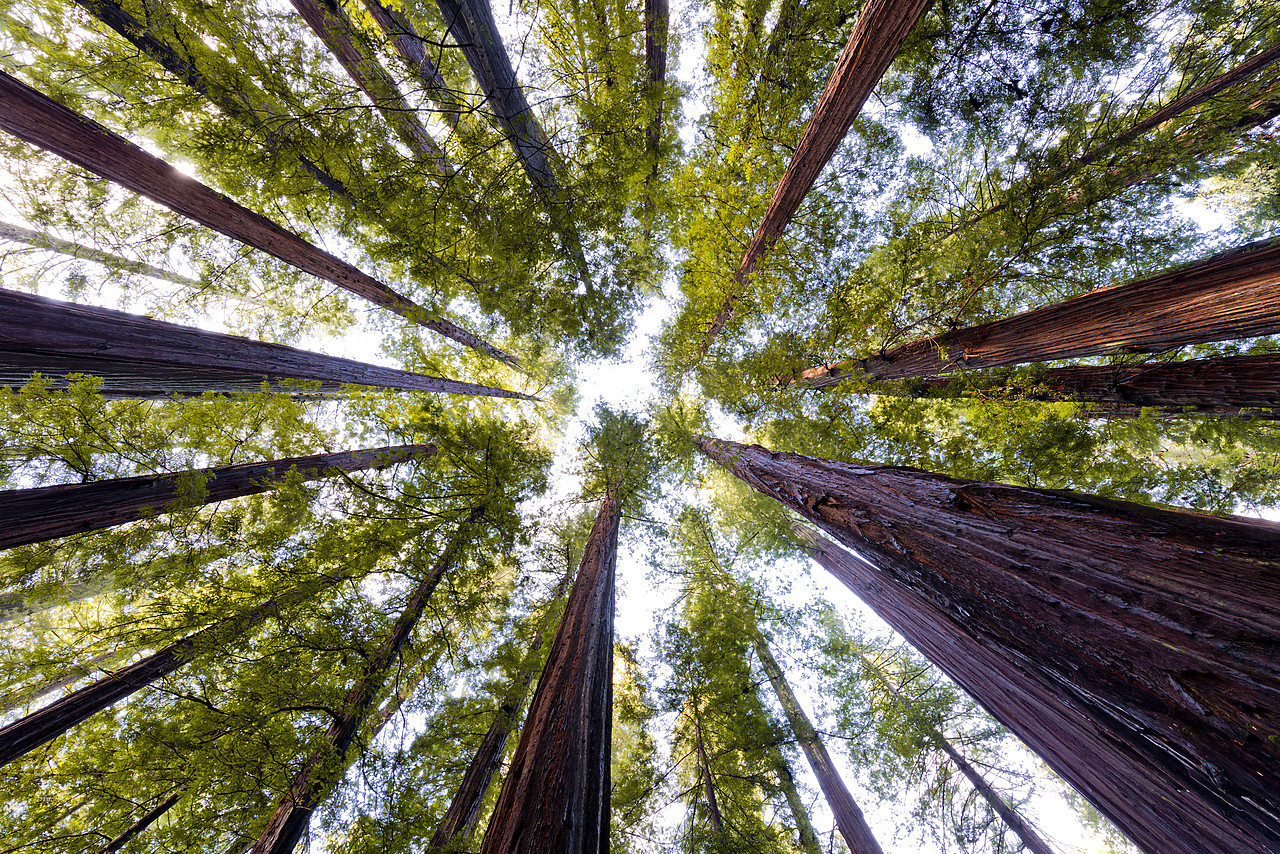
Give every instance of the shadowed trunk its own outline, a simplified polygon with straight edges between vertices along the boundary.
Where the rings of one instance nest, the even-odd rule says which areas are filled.
[[[58,378],[72,372],[102,377],[104,396],[116,398],[159,398],[174,394],[260,392],[264,381],[277,383],[288,380],[320,381],[319,388],[299,389],[302,394],[340,395],[348,384],[417,391],[531,399],[522,393],[404,371],[301,350],[287,346],[191,328],[125,312],[55,301],[30,294],[0,289],[0,384],[19,386],[28,382],[33,371]]]
[[[369,99],[403,143],[408,147],[416,160],[427,165],[440,175],[448,174],[449,169],[443,152],[431,137],[388,73],[370,52],[346,14],[334,0],[290,0],[296,11],[318,36],[351,79]]]
[[[5,765],[61,735],[98,712],[111,707],[151,683],[178,670],[193,658],[218,649],[262,624],[265,620],[314,595],[320,590],[338,582],[341,578],[329,577],[317,582],[295,587],[254,607],[241,615],[221,620],[121,670],[111,673],[59,700],[0,729],[0,766]]]
[[[699,761],[699,775],[703,782],[707,799],[709,820],[717,836],[723,834],[723,822],[718,805],[714,781],[710,767],[710,761],[705,745],[697,698],[691,697],[695,730],[696,743]]]
[[[397,8],[383,4],[380,0],[364,0],[364,5],[376,24],[391,41],[392,48],[411,69],[445,121],[456,130],[463,121],[463,115],[469,114],[470,108],[456,97],[457,93],[448,87],[435,63],[427,53],[426,44],[405,15]]]
[[[6,692],[0,706],[0,714],[5,714],[16,709],[33,704],[49,694],[62,690],[88,676],[100,667],[110,667],[127,658],[135,651],[132,647],[123,647],[98,654],[82,664],[72,666],[66,674],[56,678],[12,692]]]
[[[615,569],[620,515],[614,490],[604,498],[586,545],[580,568],[528,712],[521,737],[480,850],[484,854],[607,854],[609,847],[610,787],[610,748],[612,724],[612,673]]]
[[[0,222],[0,238],[96,263],[112,271],[120,271],[138,274],[191,288],[200,287],[200,281],[146,263],[132,260],[115,254],[39,232],[12,223]],[[265,305],[264,301],[252,297],[231,293],[219,292],[245,302],[261,305]]]
[[[494,774],[500,766],[510,735],[520,724],[520,715],[531,683],[536,673],[534,667],[526,667],[517,676],[496,713],[442,819],[428,846],[428,852],[446,850],[454,837],[470,835]],[[535,657],[543,644],[543,632],[538,630],[529,647],[528,658]],[[552,597],[552,602],[559,602],[567,589],[570,576],[566,575],[561,581]]]
[[[645,0],[645,49],[650,117],[646,130],[646,149],[651,165],[647,182],[651,184],[657,181],[659,166],[659,150],[662,133],[669,25],[669,0]]]
[[[822,854],[822,850],[807,810],[799,794],[789,762],[778,748],[776,758],[779,785],[783,792],[795,822],[797,830],[799,847],[803,854]]]
[[[442,335],[495,358],[506,360],[511,357],[449,321],[429,317],[426,310],[348,263],[316,247],[286,229],[191,178],[104,127],[50,99],[7,74],[0,72],[0,128],[31,144],[36,145],[216,231],[269,254],[305,272],[332,283]]]
[[[795,150],[790,163],[775,188],[766,212],[737,269],[733,286],[706,332],[701,347],[704,352],[729,319],[759,259],[781,236],[806,195],[832,157],[868,98],[889,66],[913,26],[928,4],[928,0],[867,0]]]
[[[882,849],[874,836],[861,811],[839,774],[826,748],[790,687],[781,668],[774,658],[758,628],[752,627],[752,644],[783,709],[793,733],[804,752],[835,818],[836,825],[852,854],[883,854]]]
[[[1021,841],[1026,849],[1034,854],[1056,854],[1053,850],[1007,801],[997,793],[981,775],[955,748],[942,732],[930,722],[922,720],[929,736],[936,747],[943,751]],[[913,704],[888,678],[883,669],[864,655],[858,653],[859,658],[878,684],[907,708],[911,708]],[[812,537],[821,537],[797,524],[798,533],[801,538],[816,542]]]
[[[184,472],[4,491],[0,492],[0,516],[8,523],[0,531],[0,548],[7,548],[110,527],[137,520],[178,507],[191,507],[269,491],[272,485],[296,473],[302,480],[315,480],[340,473],[382,468],[406,460],[434,455],[434,445],[402,445],[207,468]]]
[[[1280,418],[1280,354],[1259,354],[1180,362],[1050,368],[1020,379],[1001,375],[932,376],[904,382],[901,393],[915,397],[938,398],[979,395],[985,392],[1043,401],[1075,401],[1088,404],[1092,415],[1138,416],[1144,407],[1155,407],[1170,415],[1246,415],[1256,418]],[[869,390],[882,391],[878,385]]]
[[[413,591],[404,609],[379,647],[370,657],[361,676],[348,692],[338,713],[326,732],[323,744],[310,755],[252,849],[253,854],[291,854],[306,829],[313,811],[340,781],[350,763],[355,757],[348,754],[366,720],[377,712],[374,702],[390,675],[401,649],[409,639],[431,596],[445,572],[453,566],[470,528],[482,516],[483,510],[478,508],[470,513],[453,536],[436,563]]]
[[[800,513],[867,561],[845,560],[832,571],[1084,795],[1124,833],[1152,854],[1226,854],[1243,851],[1280,852],[1280,818],[1269,808],[1280,789],[1280,668],[1275,640],[1280,634],[1280,525],[1236,518],[1220,518],[1070,493],[958,480],[902,467],[841,463],[702,438],[699,447],[753,487]]]
[[[99,849],[98,854],[111,854],[123,848],[125,844],[160,818],[179,801],[186,791],[186,785],[180,787],[166,799],[140,818],[126,830]]]
[[[1268,239],[1223,252],[1192,264],[1123,285],[1101,288],[1065,301],[1000,320],[914,341],[872,358],[839,362],[802,371],[801,380],[812,388],[833,385],[853,375],[868,379],[896,379],[924,376],[960,368],[983,368],[1079,357],[1127,353],[1160,352],[1185,345],[1266,335],[1280,331],[1280,240]]]

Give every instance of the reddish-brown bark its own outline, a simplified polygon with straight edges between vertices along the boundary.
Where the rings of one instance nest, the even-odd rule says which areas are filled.
[[[663,94],[666,76],[669,23],[669,0],[645,0],[645,54],[651,115],[646,130],[646,150],[651,162],[650,182],[657,179],[664,107]]]
[[[259,214],[253,212],[195,180],[95,122],[73,111],[0,71],[0,128],[165,206],[205,226],[265,252],[305,272],[332,283],[457,342],[504,361],[511,357],[450,321],[429,317],[425,309],[348,263],[320,249]]]
[[[760,256],[779,239],[810,189],[841,143],[865,102],[889,66],[913,26],[928,4],[928,0],[869,0],[864,6],[785,171],[775,189],[765,214],[736,271],[734,285],[706,332],[702,344],[704,352],[728,320]]]
[[[240,337],[195,329],[124,312],[60,302],[29,294],[0,289],[0,384],[23,385],[35,370],[52,377],[78,372],[104,378],[104,394],[114,397],[162,397],[171,394],[197,394],[206,391],[260,391],[263,380],[320,380],[319,394],[341,392],[345,383],[405,390],[533,399],[521,393],[368,364]]]
[[[610,492],[602,503],[586,545],[579,571],[554,639],[481,849],[481,854],[607,854],[609,844],[614,582],[620,515],[615,494]]]
[[[452,567],[472,525],[482,516],[482,508],[471,513],[451,539],[434,566],[416,587],[387,636],[367,661],[362,675],[348,692],[320,747],[310,755],[297,774],[273,816],[252,849],[252,854],[292,854],[308,824],[313,810],[329,793],[341,778],[349,764],[348,753],[365,722],[376,710],[374,702],[390,675],[397,657],[410,637],[434,590],[447,570]]]
[[[848,360],[802,371],[802,381],[812,387],[830,386],[854,375],[869,379],[896,379],[929,375],[959,368],[983,368],[1079,357],[1126,353],[1159,352],[1184,345],[1265,335],[1280,331],[1280,240],[1269,239],[1224,252],[1186,266],[1123,285],[1101,288],[1072,299],[996,321],[914,341],[873,358]]]
[[[76,533],[97,530],[145,518],[175,506],[196,506],[269,491],[273,484],[296,472],[303,480],[313,480],[338,474],[388,466],[406,460],[434,455],[434,445],[402,445],[207,468],[194,471],[33,488],[0,491],[0,517],[7,523],[0,531],[0,549],[48,540]]]
[[[142,816],[123,832],[98,850],[98,854],[112,854],[122,848],[129,841],[147,828],[161,817],[178,802],[186,791],[186,785],[180,787],[154,808]]]
[[[1280,525],[1158,508],[1070,493],[966,481],[900,467],[841,463],[701,438],[700,448],[755,488],[800,513],[865,560],[848,559],[832,570],[1145,850],[1165,854],[1226,854],[1243,851],[1280,852],[1280,817],[1272,809],[1280,787]]]
[[[1020,380],[999,376],[934,376],[905,382],[903,392],[914,396],[945,397],[991,392],[1036,400],[1057,401],[1077,401],[1089,404],[1096,414],[1138,415],[1144,407],[1153,407],[1171,414],[1246,414],[1258,418],[1280,418],[1280,354],[1258,354],[1199,360],[1106,366],[1076,366],[1046,369]]]
[[[447,174],[449,170],[443,152],[433,140],[388,73],[363,44],[360,36],[342,8],[332,0],[291,0],[296,11],[318,36],[352,80],[366,95],[396,134],[412,153],[415,159],[429,166],[438,174]]]
[[[835,823],[852,854],[882,854],[882,849],[840,775],[825,746],[790,687],[781,668],[772,655],[759,629],[752,631],[752,644],[783,709],[795,737],[803,750],[835,819]]]
[[[0,729],[0,767],[61,735],[98,712],[110,707],[157,680],[176,671],[193,658],[224,646],[232,639],[242,635],[284,610],[314,595],[319,590],[336,583],[341,578],[331,577],[304,585],[300,585],[261,603],[241,615],[224,619],[118,671],[108,674],[91,684]]]

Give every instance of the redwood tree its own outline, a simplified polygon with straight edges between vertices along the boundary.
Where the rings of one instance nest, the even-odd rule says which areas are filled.
[[[60,302],[30,294],[0,289],[0,384],[21,385],[28,381],[33,371],[55,376],[81,372],[103,378],[103,395],[120,398],[162,398],[174,394],[197,394],[207,391],[230,392],[260,391],[263,381],[297,380],[320,381],[315,393],[338,393],[348,384],[417,391],[533,399],[521,393],[374,365],[246,338],[192,328],[114,310]]]
[[[0,491],[0,516],[8,522],[0,533],[0,548],[8,548],[135,521],[177,506],[196,506],[267,491],[274,485],[294,473],[308,481],[343,473],[383,467],[409,459],[434,455],[434,445],[401,445],[216,467],[181,473],[142,476],[84,483]]]
[[[1040,755],[1140,846],[1152,852],[1280,851],[1280,821],[1269,807],[1280,790],[1280,671],[1274,640],[1280,632],[1280,527],[1269,523],[1158,508],[1070,493],[959,480],[903,467],[842,463],[702,438],[698,446],[748,484],[801,514],[862,557],[845,561],[838,573],[920,649]]]

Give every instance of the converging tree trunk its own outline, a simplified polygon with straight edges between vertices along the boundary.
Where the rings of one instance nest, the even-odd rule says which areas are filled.
[[[0,704],[0,714],[5,714],[16,709],[33,704],[48,695],[66,688],[91,674],[99,668],[110,668],[131,656],[134,651],[132,647],[126,646],[100,653],[86,661],[70,667],[67,672],[57,677],[25,686],[17,690],[6,692]]]
[[[1138,844],[1152,854],[1226,854],[1243,851],[1280,852],[1280,819],[1270,807],[1280,790],[1280,667],[1274,639],[1280,635],[1280,527],[1269,523],[1165,509],[1071,493],[967,481],[901,467],[835,462],[702,437],[699,447],[750,485],[801,514],[866,560],[845,559],[832,570]]]
[[[98,854],[111,854],[121,849],[132,839],[160,818],[180,800],[188,788],[183,784],[168,797],[133,823],[130,827],[99,849]]]
[[[463,117],[469,114],[469,107],[461,101],[444,80],[436,64],[427,53],[427,45],[400,9],[384,4],[378,0],[364,0],[365,7],[376,24],[391,41],[392,48],[411,69],[444,119],[451,127],[458,128],[463,122]]]
[[[648,182],[652,184],[657,179],[664,110],[669,22],[669,0],[645,0],[645,53],[648,76],[648,96],[650,115],[646,131],[646,150],[651,163]]]
[[[142,688],[178,670],[193,658],[224,647],[235,638],[243,635],[284,610],[309,598],[322,589],[340,581],[340,577],[325,577],[316,582],[297,586],[250,609],[243,614],[221,620],[123,669],[112,673],[0,729],[0,766],[5,765],[61,735],[98,712],[113,706]]]
[[[369,658],[360,677],[348,692],[320,747],[311,754],[298,772],[276,811],[252,849],[253,854],[292,854],[308,824],[314,808],[323,801],[341,779],[352,759],[348,754],[367,718],[376,711],[374,702],[392,672],[397,656],[410,637],[430,598],[445,572],[454,565],[472,527],[482,515],[483,509],[476,509],[464,520],[432,568],[416,587],[385,639]]]
[[[191,178],[104,127],[73,111],[0,71],[0,128],[31,144],[36,145],[216,231],[265,252],[305,272],[332,283],[438,333],[495,358],[510,360],[505,353],[449,321],[430,317],[425,309],[348,263],[320,249],[273,222]]]
[[[400,445],[207,468],[186,472],[133,477],[85,483],[0,491],[0,517],[7,521],[0,533],[0,548],[8,548],[131,522],[179,507],[197,506],[268,491],[272,485],[296,473],[302,480],[314,480],[345,472],[382,468],[408,459],[431,457],[437,449],[432,445]]]
[[[775,188],[766,212],[737,269],[733,286],[707,330],[702,343],[703,353],[727,322],[761,255],[779,239],[810,189],[832,157],[868,98],[888,68],[913,26],[928,4],[928,0],[870,0],[862,8],[854,27],[795,150],[789,165]]]
[[[708,817],[714,831],[718,836],[724,833],[723,821],[718,804],[714,779],[710,767],[710,760],[705,744],[701,719],[698,707],[701,700],[695,696],[689,698],[690,704],[693,711],[696,745],[698,754],[699,776],[703,784],[707,801]]]
[[[36,248],[55,252],[66,256],[90,261],[111,270],[138,274],[191,288],[201,285],[197,280],[149,264],[122,257],[112,253],[5,222],[0,222],[0,239],[21,243]],[[237,294],[227,294],[243,301],[259,304],[265,304],[260,300]]]
[[[444,153],[434,141],[391,77],[362,42],[362,38],[341,7],[333,0],[290,0],[295,9],[322,41],[349,76],[374,105],[387,123],[418,160],[442,175],[449,171]]]
[[[751,641],[787,718],[794,736],[802,748],[816,777],[835,819],[836,825],[852,854],[882,854],[882,849],[836,768],[823,742],[810,722],[758,628],[753,628]]]
[[[610,789],[610,746],[612,727],[612,674],[615,571],[620,514],[614,489],[609,491],[602,503],[588,539],[579,571],[536,689],[518,745],[480,850],[481,854],[607,854],[609,847]]]
[[[35,295],[0,289],[0,385],[19,386],[29,381],[33,370],[54,378],[78,372],[103,378],[103,396],[118,398],[164,398],[174,394],[191,395],[211,391],[228,393],[261,391],[263,382],[293,380],[319,381],[320,387],[305,389],[306,393],[339,394],[347,384],[416,391],[534,399],[521,393],[374,365],[246,338],[192,328],[118,311],[55,301]]]
[[[799,794],[790,764],[779,747],[776,756],[779,785],[783,792],[796,825],[799,847],[803,854],[823,854],[808,812]]]
[[[869,379],[896,379],[929,375],[959,368],[982,368],[1108,354],[1158,352],[1185,345],[1266,335],[1280,331],[1280,240],[1268,239],[1223,252],[1184,267],[1122,285],[1101,288],[1071,299],[996,321],[920,339],[871,358],[838,362],[802,371],[802,381],[813,388],[833,385],[853,375]]]
[[[927,720],[920,721],[934,745],[946,755],[1021,841],[1026,849],[1034,854],[1056,854],[1041,837],[1005,799],[998,794],[981,774],[962,756],[951,742],[937,727]],[[889,678],[878,664],[862,653],[858,653],[859,659],[879,686],[909,709],[913,704]],[[819,542],[820,535],[805,529],[798,532],[802,538],[815,543]]]

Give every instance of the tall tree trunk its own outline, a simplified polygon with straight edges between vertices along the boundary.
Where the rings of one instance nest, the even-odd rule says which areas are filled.
[[[88,676],[100,667],[112,667],[122,660],[128,658],[134,651],[132,647],[120,647],[97,655],[85,662],[73,666],[62,676],[33,685],[26,686],[15,692],[6,693],[0,705],[0,714],[5,714],[16,709],[31,705],[49,694],[63,689]]]
[[[95,122],[67,108],[0,71],[0,128],[27,142],[47,150],[220,233],[265,252],[305,272],[332,283],[438,333],[495,358],[510,359],[505,353],[449,321],[430,317],[425,309],[348,263],[320,249],[273,222],[187,176]]]
[[[704,353],[729,319],[760,257],[779,239],[810,189],[841,143],[865,102],[887,69],[912,28],[928,4],[928,0],[869,0],[864,6],[785,171],[775,188],[766,212],[738,267],[732,288],[706,332],[702,344]]]
[[[386,5],[378,0],[364,0],[364,5],[376,24],[391,41],[392,48],[415,74],[427,95],[436,106],[444,120],[453,128],[458,129],[470,108],[456,97],[457,93],[448,86],[435,63],[426,51],[426,44],[400,9]]]
[[[774,658],[758,628],[753,627],[751,641],[788,720],[791,730],[804,751],[821,789],[835,818],[836,825],[852,854],[883,854],[880,846],[835,766],[826,748],[790,687],[781,668]]]
[[[276,811],[252,849],[253,854],[291,854],[306,829],[313,811],[340,781],[352,758],[348,753],[367,718],[376,711],[374,702],[390,675],[398,655],[407,641],[444,573],[454,564],[471,528],[482,517],[483,509],[478,507],[464,520],[433,567],[419,583],[385,639],[369,659],[361,676],[348,692],[338,713],[327,731],[322,745],[310,755],[295,777]]]
[[[414,155],[414,159],[427,165],[440,175],[448,174],[449,170],[444,153],[434,141],[387,72],[362,42],[362,38],[342,8],[333,0],[290,0],[296,11],[319,37],[348,75],[365,94],[396,134]]]
[[[103,378],[105,395],[113,397],[147,398],[218,391],[231,392],[260,391],[263,381],[304,380],[321,382],[317,394],[339,394],[347,383],[416,391],[533,399],[521,393],[358,362],[236,336],[205,331],[118,311],[60,302],[29,294],[0,289],[0,384],[21,385],[37,370],[51,377],[80,372]]]
[[[799,848],[803,854],[822,854],[820,844],[807,810],[801,798],[789,763],[779,747],[776,758],[779,785],[783,792],[796,824]]]
[[[612,726],[612,674],[615,568],[620,517],[615,490],[604,498],[587,542],[577,577],[540,678],[511,765],[481,847],[481,854],[607,854],[609,847],[610,789],[610,746]]]
[[[90,261],[113,271],[120,271],[138,274],[191,288],[199,287],[200,283],[196,280],[146,263],[132,260],[112,253],[5,222],[0,222],[0,239],[21,243],[67,256]],[[265,306],[265,302],[252,297],[235,294],[227,294],[243,301]]]
[[[428,846],[428,852],[448,850],[450,844],[456,837],[469,835],[473,830],[478,814],[496,771],[500,766],[510,735],[520,724],[520,717],[529,687],[536,673],[536,667],[526,666],[517,676],[496,713],[442,819]],[[538,630],[533,637],[527,656],[528,660],[534,659],[543,644],[543,630]],[[559,602],[567,589],[570,575],[566,574],[554,592],[551,602]]]
[[[273,484],[295,473],[305,480],[314,480],[340,473],[382,468],[397,462],[434,455],[434,445],[401,445],[216,467],[184,472],[14,490],[0,491],[0,517],[7,521],[0,533],[0,548],[8,548],[135,521],[177,506],[196,506],[268,491]]]
[[[943,751],[1021,841],[1026,849],[1034,854],[1056,854],[1041,837],[1005,799],[999,795],[985,779],[957,750],[941,731],[930,722],[924,721],[927,733],[936,747]],[[889,679],[880,666],[859,652],[859,658],[878,684],[907,708],[911,708],[913,704]],[[800,533],[801,538],[816,543],[821,536],[803,529]]]
[[[495,21],[488,0],[436,0],[447,30],[462,51],[492,110],[496,125],[506,137],[537,194],[541,197],[585,288],[590,292],[594,290],[581,239],[573,220],[568,198],[553,169],[555,151],[549,138],[538,121],[519,83]]]
[[[698,708],[699,699],[691,696],[690,700],[693,709],[696,743],[699,761],[699,775],[703,782],[708,806],[708,813],[711,824],[717,836],[722,835],[724,830],[722,817],[719,810],[714,781],[710,767],[710,760],[705,745],[702,725]]]
[[[1229,88],[1246,80],[1280,59],[1280,45],[1275,45],[1258,53],[1197,88],[1179,97],[1114,137],[1094,146],[1051,175],[1037,175],[1024,182],[1024,188],[1038,184],[1045,186],[1058,183],[1131,141],[1189,110],[1202,105]],[[1237,120],[1237,128],[1243,129],[1268,120],[1273,116],[1274,106],[1259,105],[1262,109],[1253,108]],[[953,227],[942,238],[949,237],[1010,206],[1005,202],[993,206]],[[1177,150],[1184,155],[1190,154],[1192,139],[1183,137]]]
[[[99,849],[98,854],[112,854],[122,848],[133,838],[146,829],[161,817],[180,800],[188,788],[183,784],[167,798],[132,824],[129,828]]]
[[[874,358],[838,362],[802,371],[802,380],[811,387],[830,386],[854,375],[869,379],[896,379],[929,375],[959,368],[983,368],[1079,357],[1125,353],[1159,352],[1184,345],[1266,335],[1280,331],[1280,239],[1269,239],[1217,254],[1187,266],[1122,285],[1097,289],[1080,296],[1004,319],[911,342]]]
[[[646,200],[646,232],[651,229],[652,207],[652,187],[658,180],[665,99],[665,88],[669,26],[669,0],[645,0],[645,49],[647,76],[647,96],[649,104],[650,116],[646,131],[646,153],[651,165],[646,184],[649,188]]]
[[[1171,415],[1225,415],[1246,414],[1255,418],[1280,418],[1280,355],[1271,353],[1198,360],[1103,366],[1075,366],[1045,369],[1025,378],[1009,378],[1007,374],[960,376],[933,376],[904,382],[902,393],[917,397],[947,397],[988,392],[1043,401],[1075,401],[1089,404],[1092,412],[1102,415],[1138,415],[1146,406],[1160,409]]]
[[[297,586],[252,608],[243,614],[221,620],[121,670],[111,673],[59,700],[0,729],[0,767],[56,738],[100,711],[109,708],[155,681],[178,670],[191,659],[220,648],[284,610],[307,599],[322,589],[340,581],[339,577],[328,577],[317,582]]]
[[[703,438],[698,446],[750,485],[800,513],[865,560],[846,559],[833,571],[1146,851],[1166,854],[1225,854],[1243,851],[1280,852],[1280,817],[1270,808],[1280,791],[1280,668],[1274,639],[1280,635],[1280,525],[1159,508],[1071,493],[957,480],[908,468],[829,461]]]

